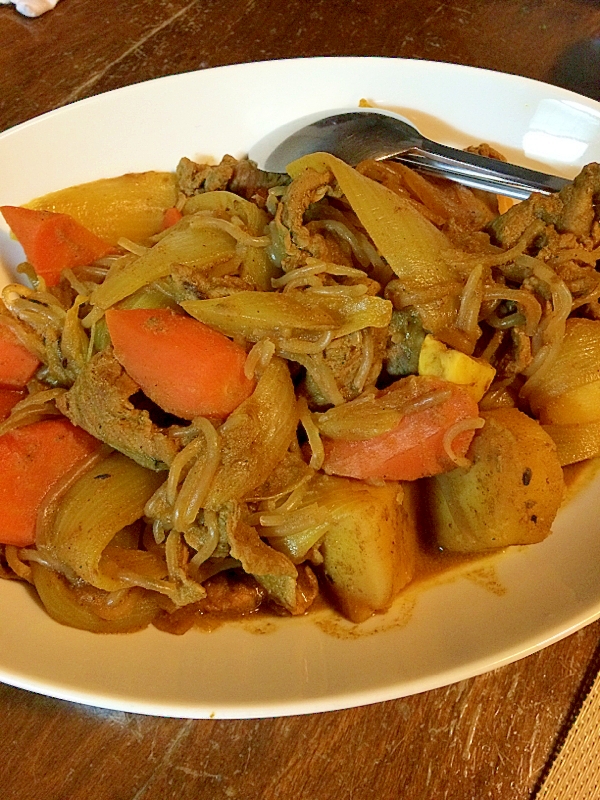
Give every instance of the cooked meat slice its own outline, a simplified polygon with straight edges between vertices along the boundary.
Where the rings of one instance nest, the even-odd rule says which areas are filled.
[[[326,196],[340,196],[339,190],[334,188],[334,178],[330,171],[320,172],[313,169],[307,169],[289,185],[279,205],[276,216],[276,228],[282,238],[283,244],[287,257],[282,262],[286,271],[303,265],[306,258],[310,256],[335,263],[347,264],[347,258],[335,237],[325,235],[318,231],[310,230],[305,224],[304,215],[310,205],[319,201]]]
[[[180,191],[189,197],[201,192],[222,190],[226,189],[233,176],[236,159],[226,154],[219,165],[199,164],[185,157],[180,160],[176,170],[176,175]]]
[[[331,370],[336,384],[344,400],[348,401],[357,397],[365,387],[374,385],[381,371],[385,350],[385,343],[387,332],[385,328],[370,328],[365,331],[371,339],[370,343],[371,351],[370,363],[366,375],[362,374],[365,360],[368,356],[365,352],[365,343],[361,333],[352,333],[334,340],[323,352],[324,361]],[[322,407],[328,404],[311,376],[307,375],[304,387],[310,407]]]
[[[107,348],[94,356],[78,376],[70,390],[57,399],[57,406],[73,423],[81,427],[100,440],[128,456],[144,467],[155,470],[163,470],[168,468],[179,448],[174,439],[152,422],[147,411],[136,409],[129,399],[140,388],[127,374],[114,356],[111,348]]]
[[[187,300],[206,299],[225,297],[238,292],[253,290],[257,287],[237,275],[211,276],[189,265],[174,265],[171,275],[168,281],[168,293],[173,295],[179,303]]]
[[[600,317],[600,298],[597,298],[582,306],[582,310],[584,315],[589,318],[598,320]]]
[[[269,189],[281,185],[287,185],[291,180],[289,176],[278,173],[270,173],[259,169],[254,162],[247,159],[243,159],[236,162],[233,175],[228,187],[229,191],[237,194],[262,206]]]
[[[365,160],[356,167],[358,172],[384,185],[392,191],[411,200],[421,213],[440,228],[447,226],[465,232],[479,231],[497,215],[497,202],[495,209],[484,192],[480,193],[445,179],[426,176],[398,162]]]
[[[158,629],[172,634],[181,635],[185,633],[206,617],[234,619],[256,612],[266,596],[266,592],[252,576],[238,573],[223,572],[211,577],[202,584],[207,594],[203,599],[182,607],[160,612],[152,622]]]
[[[503,342],[500,351],[502,354],[495,366],[497,379],[511,378],[518,374],[520,374],[528,367],[532,360],[531,339],[525,333],[522,327],[516,326],[509,330],[508,334],[504,336]]]
[[[516,244],[520,237],[532,222],[540,220],[547,225],[555,225],[560,217],[564,206],[562,199],[558,194],[548,195],[533,194],[529,199],[515,205],[504,214],[494,220],[489,227],[495,242],[507,250]]]
[[[238,160],[229,155],[225,155],[219,165],[199,164],[187,158],[182,158],[178,165],[176,173],[180,190],[189,197],[202,192],[221,190],[228,190],[250,200],[259,200],[258,205],[263,205],[269,188],[288,183],[290,179],[277,173],[270,173],[259,170],[255,163],[247,159]]]
[[[586,297],[596,292],[600,284],[600,274],[594,267],[587,265],[583,265],[572,260],[559,264],[555,271],[559,278],[563,280],[575,300]]]
[[[557,194],[547,196],[538,194],[534,194],[527,200],[517,204],[491,223],[489,228],[496,242],[506,249],[514,245],[530,223],[537,219],[561,234],[574,234],[579,245],[590,245],[585,240],[592,236],[597,219],[596,204],[600,195],[600,165],[593,163],[584,167],[580,174],[568,185]]]
[[[252,493],[252,499],[262,499],[278,497],[290,492],[299,485],[303,484],[314,472],[304,460],[299,449],[295,446],[288,451],[263,484],[255,489]]]
[[[229,515],[227,527],[231,556],[239,560],[245,572],[258,576],[266,575],[291,577],[295,580],[297,576],[297,570],[290,560],[282,553],[272,548],[261,539],[256,529],[240,519],[240,507],[235,504],[235,511]]]
[[[264,598],[266,593],[250,575],[220,573],[204,583],[207,593],[206,598],[198,602],[198,610],[202,613],[208,613],[225,615],[229,617],[237,617],[252,613],[258,609]]]
[[[501,153],[490,145],[486,143],[482,143],[481,145],[465,147],[465,151],[503,162],[507,162],[507,158]]]
[[[561,190],[560,197],[564,205],[557,222],[557,229],[561,232],[571,232],[581,239],[590,236],[595,216],[595,209],[594,204],[597,197],[600,193],[600,164],[593,163],[585,166],[581,172],[570,185]]]

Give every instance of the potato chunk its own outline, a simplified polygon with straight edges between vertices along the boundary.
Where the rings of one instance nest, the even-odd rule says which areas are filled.
[[[143,241],[160,231],[165,211],[175,205],[178,197],[175,174],[161,172],[145,172],[128,174],[113,178],[102,179],[60,190],[43,196],[29,202],[26,207],[38,210],[45,210],[69,214],[87,228],[102,238],[114,244],[123,236],[135,241]]]
[[[323,561],[322,569],[333,596],[343,614],[354,622],[362,622],[375,612],[386,610],[400,590],[413,578],[417,546],[415,516],[412,502],[414,486],[408,484],[390,483],[380,486],[372,486],[349,479],[331,477],[326,479],[326,489],[319,498],[319,505],[327,508],[330,524],[321,546]]]
[[[539,542],[550,533],[551,526],[560,505],[564,490],[563,476],[553,441],[537,422],[513,407],[482,413],[486,425],[474,437],[468,456],[473,461],[470,469],[459,468],[428,480],[426,487],[436,540],[441,547],[453,551],[471,552]]]

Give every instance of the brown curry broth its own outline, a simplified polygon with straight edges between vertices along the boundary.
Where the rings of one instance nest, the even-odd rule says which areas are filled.
[[[403,613],[393,613],[392,626],[404,625],[409,621],[414,603],[414,596],[430,586],[459,578],[466,578],[498,596],[505,594],[506,589],[499,580],[495,568],[495,562],[510,548],[474,553],[455,553],[436,547],[430,537],[419,538],[415,574],[411,582],[396,600],[405,601]],[[203,614],[196,622],[194,627],[204,631],[212,631],[224,624],[234,621],[245,624],[249,631],[258,634],[270,633],[278,629],[277,621],[283,619],[284,615],[262,605],[257,611],[244,617],[210,614]],[[330,601],[320,592],[307,614],[314,619],[326,633],[340,637],[354,637],[362,635],[361,628],[365,623],[352,623],[341,616],[334,603]],[[563,468],[566,489],[563,507],[567,504],[594,479],[600,471],[600,457]],[[382,627],[364,629],[364,635],[371,635]],[[419,508],[419,516],[426,520],[428,516],[426,509]],[[382,625],[387,627],[385,615],[375,615],[380,617]]]

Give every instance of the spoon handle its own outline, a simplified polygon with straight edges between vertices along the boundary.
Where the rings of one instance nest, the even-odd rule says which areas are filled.
[[[518,199],[526,199],[533,192],[548,194],[559,191],[571,181],[565,179],[476,154],[455,149],[423,138],[421,146],[412,148],[393,156],[394,159],[427,173],[450,179],[470,187],[501,194]]]

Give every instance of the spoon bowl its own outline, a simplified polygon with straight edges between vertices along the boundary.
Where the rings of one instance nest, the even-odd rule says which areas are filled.
[[[427,139],[406,119],[390,112],[364,110],[338,111],[328,115],[299,120],[271,134],[254,147],[249,156],[268,172],[284,173],[288,164],[305,155],[317,152],[327,152],[354,166],[366,159],[390,159],[400,161],[425,173],[449,179],[473,188],[481,189],[519,199],[525,199],[534,192],[550,194],[561,190],[569,181],[565,179],[451,147]]]

